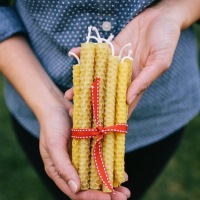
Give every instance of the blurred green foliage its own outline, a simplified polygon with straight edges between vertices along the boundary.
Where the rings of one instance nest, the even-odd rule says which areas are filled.
[[[199,200],[200,198],[200,150],[199,142],[200,140],[200,115],[199,115],[193,119],[187,127],[180,147],[173,158],[172,158],[164,171],[153,186],[146,195],[146,199],[145,197],[144,200],[158,200],[162,199],[167,200]]]
[[[24,155],[14,136],[8,112],[3,97],[3,79],[0,74],[0,178],[0,200],[42,200],[44,199],[53,200],[50,194],[42,183],[37,175],[34,171]],[[191,121],[186,130],[180,147],[173,158],[172,158],[164,171],[152,187],[147,193],[143,200],[199,200],[200,198],[200,148],[199,144],[200,140],[200,114]],[[198,41],[200,47],[200,27],[196,26],[195,27],[196,32],[199,39]]]
[[[0,74],[0,200],[47,200],[45,199],[52,200],[51,196],[46,189],[44,185],[40,182],[39,178],[28,161],[20,147],[17,142],[15,136],[13,132],[11,123],[9,113],[6,107],[5,102],[3,98],[3,79]]]

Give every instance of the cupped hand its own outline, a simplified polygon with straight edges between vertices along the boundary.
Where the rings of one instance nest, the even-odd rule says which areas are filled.
[[[125,28],[116,36],[113,42],[112,42],[115,48],[115,55],[119,55],[118,54],[122,47],[128,43],[132,43],[132,49],[134,61],[133,70],[132,81],[127,93],[127,101],[129,105],[129,115],[130,115],[139,101],[142,95],[147,88],[169,68],[171,64],[173,57],[180,36],[181,28],[180,20],[176,20],[176,14],[172,14],[165,10],[165,6],[159,5],[147,9],[140,14],[127,24]],[[69,99],[73,98],[73,89],[66,91],[65,97]],[[80,48],[75,48],[70,50],[79,55],[80,53]],[[70,115],[72,114],[73,110],[71,107],[70,111]],[[111,200],[116,197],[110,196]],[[122,192],[121,195],[127,196]]]
[[[69,116],[67,110],[71,107],[70,102],[67,102],[69,108],[67,109],[64,105],[54,106],[51,107],[45,117],[40,122],[41,129],[40,136],[40,151],[44,164],[45,170],[48,175],[63,192],[67,194],[73,192],[77,192],[80,187],[80,182],[76,171],[70,161],[71,147],[70,131],[71,127],[71,120]],[[70,190],[71,187],[71,192]]]
[[[80,180],[76,171],[71,162],[71,118],[68,113],[72,105],[70,101],[64,100],[63,97],[63,102],[55,106],[55,105],[48,109],[48,113],[46,113],[45,117],[40,120],[41,131],[40,136],[40,151],[44,164],[45,170],[49,177],[53,180],[60,190],[73,200],[126,200],[130,195],[130,191],[126,188],[122,187],[116,188],[116,194],[110,193],[105,193],[96,190],[80,191]]]
[[[116,36],[112,42],[114,46],[115,51],[115,55],[119,55],[119,53],[123,46],[129,43],[133,44],[132,45],[132,54],[134,61],[132,73],[132,81],[128,90],[127,95],[127,102],[129,105],[129,116],[133,111],[143,94],[146,89],[169,68],[172,62],[173,56],[180,36],[181,28],[181,22],[180,17],[176,16],[176,13],[171,13],[169,8],[161,1],[158,5],[148,8],[128,23],[122,31]],[[80,54],[80,48],[74,48],[70,50],[78,55]],[[68,91],[66,95],[67,96],[71,95],[72,91]],[[70,113],[72,113],[72,108]]]
[[[124,44],[130,43],[132,44],[133,58],[134,59],[132,81],[127,93],[127,101],[129,105],[129,116],[136,106],[142,95],[147,88],[169,68],[172,62],[173,56],[180,36],[181,26],[177,16],[176,20],[176,13],[170,13],[161,2],[161,4],[147,9],[140,14],[131,21],[117,36],[114,40],[113,43],[117,52],[121,49]]]

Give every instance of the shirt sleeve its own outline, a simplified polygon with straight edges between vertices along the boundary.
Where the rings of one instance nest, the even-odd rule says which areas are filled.
[[[20,18],[15,9],[15,7],[7,6],[0,6],[0,42],[17,33],[26,33],[25,28]]]

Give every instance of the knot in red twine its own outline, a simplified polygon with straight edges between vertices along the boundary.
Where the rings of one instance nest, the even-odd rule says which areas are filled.
[[[99,94],[100,82],[100,78],[97,77],[93,83],[91,89],[92,87],[92,98],[93,114],[95,122],[97,126],[95,129],[90,128],[86,129],[84,128],[72,129],[72,138],[81,139],[93,138],[93,137],[97,136],[96,143],[95,141],[93,155],[94,155],[95,165],[99,176],[104,185],[109,189],[114,192],[113,186],[110,181],[108,177],[108,174],[106,170],[102,155],[101,148],[101,140],[106,133],[107,135],[107,132],[115,132],[127,134],[128,125],[126,123],[113,125],[114,126],[103,127],[99,119]]]
[[[97,130],[101,133],[105,133],[105,130],[104,130],[102,125],[98,125],[100,126],[97,126]]]

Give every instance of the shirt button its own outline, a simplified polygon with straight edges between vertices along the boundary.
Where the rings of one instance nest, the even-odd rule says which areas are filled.
[[[112,27],[111,22],[107,21],[104,21],[102,24],[102,29],[105,31],[110,31]]]

